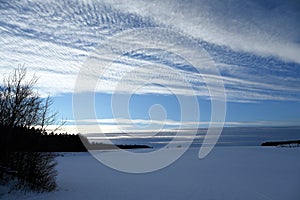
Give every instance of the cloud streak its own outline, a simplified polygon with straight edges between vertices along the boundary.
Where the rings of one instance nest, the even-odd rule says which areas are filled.
[[[200,128],[207,128],[211,122],[213,127],[217,127],[223,124],[216,122],[202,121],[198,122],[194,121],[177,121],[168,119],[164,121],[159,120],[143,119],[137,119],[115,118],[102,118],[100,119],[96,119],[72,120],[67,120],[67,125],[63,126],[61,132],[66,131],[72,133],[76,133],[80,130],[85,130],[85,133],[94,134],[101,132],[104,133],[127,133],[131,134],[134,133],[148,135],[153,135],[153,133],[168,132],[172,132],[183,131],[187,133],[187,135],[189,131],[194,131]],[[275,123],[277,127],[278,126],[294,126],[299,124],[299,121],[250,121],[228,121],[224,123],[226,127],[240,127],[263,126],[274,126]],[[153,128],[157,124],[157,129]],[[53,128],[50,125],[49,129]],[[177,128],[182,127],[179,129]]]
[[[156,20],[202,40],[219,45],[224,45],[238,51],[242,50],[260,55],[268,55],[275,56],[300,63],[299,55],[300,49],[299,43],[300,31],[298,24],[300,14],[299,10],[300,6],[299,2],[292,1],[278,2],[272,2],[256,0],[250,2],[245,0],[241,1],[207,1],[203,0],[197,1],[171,1],[173,0],[161,1],[157,0],[149,2],[147,1],[131,1],[125,4],[115,3],[111,3],[114,7],[136,13],[142,16],[151,16]]]
[[[239,2],[231,1],[188,1],[184,3],[179,1],[133,1],[121,3],[117,1],[64,1],[11,1],[1,3],[0,8],[1,15],[0,24],[0,43],[1,47],[0,74],[6,74],[19,64],[25,64],[30,74],[36,73],[40,77],[39,86],[42,93],[56,95],[73,92],[77,74],[92,51],[96,48],[102,48],[100,43],[109,37],[128,29],[146,27],[163,27],[183,33],[184,37],[179,39],[185,40],[192,38],[207,50],[220,70],[225,86],[228,100],[235,102],[252,102],[268,100],[285,100],[300,101],[300,96],[299,43],[299,28],[297,24],[299,16],[299,4],[291,2],[269,4],[264,1]],[[150,80],[157,85],[147,85],[136,92],[142,94],[148,93],[163,94],[169,93],[167,89],[158,85],[170,87],[175,94],[184,95],[191,94],[191,90],[205,99],[210,97],[203,79],[214,81],[215,77],[210,74],[208,69],[204,68],[201,75],[190,69],[188,64],[183,59],[162,51],[142,51],[137,50],[121,58],[113,64],[112,70],[100,78],[101,84],[97,88],[98,92],[112,93],[118,81],[123,77],[126,72],[138,69],[138,73],[132,74],[123,80],[124,90],[119,92],[127,93],[126,89],[143,83],[143,80]],[[182,87],[178,73],[184,73],[185,79],[191,83],[193,89]],[[172,67],[171,71],[163,70]]]

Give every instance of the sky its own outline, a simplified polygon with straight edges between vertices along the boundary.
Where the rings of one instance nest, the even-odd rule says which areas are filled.
[[[0,0],[0,75],[5,76],[19,65],[25,65],[29,78],[34,74],[39,77],[37,90],[44,97],[49,95],[54,99],[53,109],[59,112],[58,118],[66,119],[66,130],[75,131],[74,124],[83,125],[91,132],[99,132],[99,124],[103,132],[142,131],[149,131],[165,129],[175,129],[180,126],[187,129],[207,127],[210,123],[216,126],[222,126],[223,122],[218,119],[214,122],[212,104],[222,102],[226,105],[225,126],[294,126],[300,123],[300,2],[293,0],[284,1],[268,0],[238,0],[210,1],[206,0],[126,1],[107,0],[99,1],[69,0],[55,1],[49,0],[21,1],[10,1]],[[79,118],[74,116],[74,96],[79,93],[92,95],[94,112],[85,114],[89,102],[84,100],[80,101],[82,109],[75,103],[75,110],[81,112]],[[223,111],[216,106],[216,113]]]

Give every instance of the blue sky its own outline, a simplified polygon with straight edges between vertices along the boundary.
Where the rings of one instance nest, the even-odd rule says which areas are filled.
[[[30,77],[33,73],[40,77],[37,90],[44,96],[51,95],[54,99],[53,109],[59,111],[59,117],[67,118],[69,127],[75,124],[73,115],[72,100],[78,74],[96,52],[107,48],[105,41],[128,30],[146,28],[162,28],[178,34],[153,36],[171,45],[180,41],[184,44],[192,44],[204,50],[219,71],[224,85],[226,97],[226,126],[283,126],[300,124],[300,11],[300,4],[296,1],[271,1],[267,0],[247,1],[147,1],[73,1],[69,0],[55,1],[0,1],[0,43],[1,49],[0,74],[5,75],[19,65],[26,65]],[[141,48],[124,54],[115,61],[108,57],[98,57],[98,64],[113,63],[103,76],[95,75],[99,83],[96,88],[83,88],[88,92],[95,92],[96,121],[84,116],[80,123],[92,126],[99,123],[106,132],[118,131],[117,124],[125,130],[150,130],[160,128],[176,128],[181,124],[186,128],[207,127],[211,116],[211,97],[206,84],[207,79],[213,84],[217,78],[210,73],[210,68],[206,66],[198,66],[201,70],[201,74],[181,55],[159,49],[145,49]],[[181,109],[177,97],[184,96],[191,97],[195,94],[199,106],[200,120],[181,122]],[[132,92],[131,88],[141,86],[132,96],[128,105],[129,117],[112,113],[111,95],[127,95]],[[178,74],[182,74],[191,86],[186,88]],[[187,54],[196,57],[201,53],[192,50]],[[122,87],[116,90],[116,85],[121,82]],[[140,41],[142,46],[150,41]],[[130,71],[130,76],[124,77]],[[128,45],[129,41],[122,41]],[[217,92],[221,88],[215,87]],[[118,105],[113,108],[118,110]]]

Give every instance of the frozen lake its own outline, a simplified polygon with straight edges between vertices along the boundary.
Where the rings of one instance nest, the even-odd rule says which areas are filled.
[[[186,199],[197,200],[202,199],[219,200],[223,199],[264,200],[280,200],[284,199],[295,200],[300,199],[300,148],[253,147],[215,147],[211,153],[202,160],[198,159],[198,148],[191,148],[179,159],[171,165],[161,170],[150,173],[142,174],[132,174],[120,172],[107,167],[96,160],[88,153],[65,153],[63,157],[57,157],[58,164],[57,168],[58,172],[57,183],[58,181],[58,190],[54,192],[41,194],[29,193],[25,196],[19,193],[6,194],[2,196],[2,199],[54,200],[52,199],[61,200],[69,199],[76,200],[87,199],[91,200],[102,199],[108,200],[125,199],[142,199],[149,200],[166,199],[179,200]],[[115,158],[121,155],[117,151],[106,151],[102,153]],[[177,149],[171,149],[168,151],[177,151]]]

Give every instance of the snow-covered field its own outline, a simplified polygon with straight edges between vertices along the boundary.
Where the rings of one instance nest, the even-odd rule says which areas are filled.
[[[4,194],[1,199],[56,200],[80,200],[85,199],[89,200],[98,199],[108,200],[133,199],[169,199],[174,200],[193,199],[197,200],[202,199],[208,200],[219,199],[226,199],[231,200],[235,199],[264,200],[270,199],[275,200],[300,200],[300,148],[250,147],[216,147],[205,159],[199,160],[197,156],[199,150],[195,148],[189,150],[178,160],[168,167],[155,172],[144,174],[130,174],[121,172],[108,168],[96,160],[88,153],[65,153],[63,157],[57,157],[58,163],[57,169],[59,174],[57,178],[58,186],[58,190],[54,192],[41,194],[29,193],[25,195],[15,192],[11,194]],[[118,151],[112,152],[104,152],[113,156],[118,156]]]

